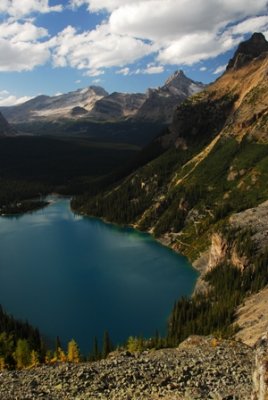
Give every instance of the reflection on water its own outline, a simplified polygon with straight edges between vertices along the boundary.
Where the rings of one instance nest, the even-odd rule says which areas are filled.
[[[9,312],[20,318],[26,318],[32,323],[38,326],[43,333],[52,338],[59,335],[63,341],[75,337],[84,351],[88,351],[91,345],[93,336],[97,334],[101,339],[104,330],[108,329],[112,338],[115,343],[123,341],[130,335],[151,336],[157,329],[164,334],[167,318],[175,301],[179,296],[190,294],[196,279],[197,274],[184,258],[157,243],[149,235],[140,233],[131,229],[122,229],[95,219],[77,216],[71,212],[68,199],[53,198],[50,206],[31,214],[25,214],[19,220],[12,217],[0,218],[0,283],[1,303]]]

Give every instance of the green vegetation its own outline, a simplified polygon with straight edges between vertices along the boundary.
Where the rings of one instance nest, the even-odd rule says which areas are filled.
[[[33,361],[37,353],[38,355],[38,361],[40,358],[40,362],[44,357],[44,344],[42,341],[39,331],[31,326],[30,326],[28,322],[17,321],[12,317],[5,313],[0,305],[0,366],[3,368],[21,368],[30,365]]]
[[[257,256],[253,264],[243,272],[230,264],[226,263],[220,265],[206,274],[205,279],[209,285],[209,289],[207,294],[197,294],[190,299],[185,298],[178,300],[174,307],[169,321],[168,342],[171,345],[176,345],[192,334],[197,334],[204,335],[213,334],[223,336],[229,336],[233,334],[238,327],[233,326],[235,311],[238,305],[241,304],[244,298],[249,295],[257,292],[268,284],[268,249],[264,254]]]
[[[50,349],[41,336],[38,330],[34,328],[27,322],[18,321],[4,311],[0,305],[0,371],[4,369],[18,369],[35,367],[42,363],[51,364],[59,362],[68,362],[77,363],[86,359],[81,353],[77,343],[73,338],[68,342],[66,352],[62,346],[59,337],[56,338],[55,349]],[[110,352],[114,349],[108,332],[106,330],[103,337],[102,350],[99,350],[98,345],[97,338],[94,338],[94,342],[92,351],[88,358],[91,361],[99,360],[107,357]]]

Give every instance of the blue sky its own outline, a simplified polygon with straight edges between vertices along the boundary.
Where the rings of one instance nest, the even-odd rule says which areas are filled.
[[[71,91],[91,85],[101,85],[109,92],[117,91],[128,92],[144,92],[149,87],[161,86],[170,74],[181,68],[192,79],[204,82],[211,82],[221,74],[227,62],[239,42],[247,38],[255,31],[263,32],[268,40],[268,23],[267,0],[247,0],[246,5],[244,0],[61,0],[0,0],[0,105],[13,105],[40,94],[54,95]]]

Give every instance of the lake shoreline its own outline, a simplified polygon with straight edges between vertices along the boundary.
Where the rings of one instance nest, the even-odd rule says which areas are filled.
[[[70,206],[70,197],[57,196],[53,195],[45,199],[49,202],[49,207],[35,213],[26,213],[24,218],[3,218],[0,225],[0,252],[3,263],[0,279],[3,306],[14,316],[22,319],[26,318],[46,336],[50,338],[59,335],[65,344],[70,339],[69,335],[75,338],[83,352],[88,352],[88,345],[96,335],[100,341],[106,328],[115,343],[123,343],[130,335],[135,336],[151,337],[157,329],[164,336],[166,332],[166,324],[174,303],[180,296],[190,296],[194,290],[197,274],[185,257],[179,255],[168,247],[163,245],[147,232],[141,232],[130,226],[121,226],[105,222],[99,218],[86,216],[82,217],[81,213],[73,212]],[[15,293],[20,293],[20,301],[15,300],[9,289],[12,284]],[[9,252],[15,241],[17,249],[15,253]],[[50,293],[47,297],[47,287]],[[72,318],[70,322],[70,311]]]

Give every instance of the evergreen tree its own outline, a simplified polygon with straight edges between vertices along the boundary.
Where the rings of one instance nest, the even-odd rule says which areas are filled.
[[[89,360],[91,361],[95,361],[100,359],[101,355],[99,350],[98,341],[97,337],[95,335],[93,342],[93,346],[91,354],[89,356]]]
[[[112,351],[112,346],[109,335],[108,331],[105,331],[104,333],[103,340],[102,357],[105,358],[106,358],[108,354]]]

